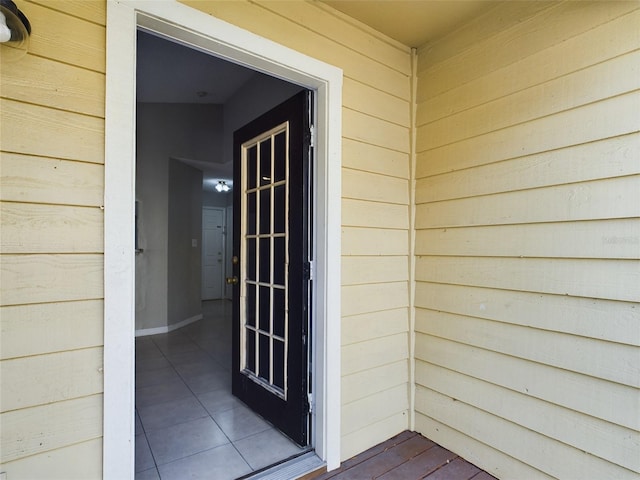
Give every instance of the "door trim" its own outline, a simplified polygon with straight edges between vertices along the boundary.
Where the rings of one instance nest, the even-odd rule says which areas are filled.
[[[107,50],[105,150],[104,359],[103,476],[107,479],[134,478],[134,385],[135,277],[134,244],[136,82],[136,30],[140,27],[180,41],[184,44],[313,90],[316,98],[315,189],[314,205],[316,258],[313,313],[315,319],[313,352],[315,401],[314,410],[314,447],[317,455],[326,462],[329,470],[338,467],[340,461],[340,297],[342,70],[256,35],[175,1],[151,2],[136,0],[109,0],[107,4]]]

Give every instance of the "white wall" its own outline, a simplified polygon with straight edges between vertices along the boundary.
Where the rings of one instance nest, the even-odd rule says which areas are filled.
[[[167,243],[168,175],[168,164],[169,158],[165,149],[165,144],[172,126],[166,122],[160,122],[159,111],[163,109],[161,105],[139,104],[138,109],[136,171],[136,199],[138,203],[138,246],[143,252],[136,255],[136,330],[167,326],[167,259],[168,247]]]
[[[136,198],[140,203],[139,222],[139,247],[144,251],[136,256],[136,330],[166,327],[169,321],[167,300],[169,267],[168,233],[169,223],[169,158],[183,158],[200,161],[220,158],[222,151],[222,107],[214,105],[154,104],[139,103],[138,108]],[[194,238],[201,238],[199,233]]]
[[[205,189],[202,193],[202,200],[203,206],[214,207],[218,207],[225,208],[233,203],[233,192],[218,192],[214,190]]]
[[[172,325],[198,317],[202,312],[201,300],[202,232],[202,172],[181,162],[171,159],[169,163],[168,243],[168,284],[167,295],[168,307],[167,324]]]

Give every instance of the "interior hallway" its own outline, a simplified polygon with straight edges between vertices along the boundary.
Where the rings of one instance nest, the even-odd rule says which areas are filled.
[[[136,338],[136,455],[135,462],[136,480],[200,478],[221,480],[238,478],[305,451],[292,442],[261,417],[251,411],[231,394],[231,301],[221,300],[203,302],[203,319],[171,333]]]

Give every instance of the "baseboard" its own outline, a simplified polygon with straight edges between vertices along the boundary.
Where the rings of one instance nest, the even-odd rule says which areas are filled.
[[[170,332],[188,325],[203,318],[203,314],[198,314],[177,323],[166,326],[145,329],[135,330],[135,337],[139,337],[159,334],[166,333]]]

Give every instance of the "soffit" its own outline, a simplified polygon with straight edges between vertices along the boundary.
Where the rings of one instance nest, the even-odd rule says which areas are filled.
[[[416,48],[441,37],[501,2],[490,0],[415,0],[411,1],[399,0],[319,0],[324,3],[392,38],[407,46]]]

